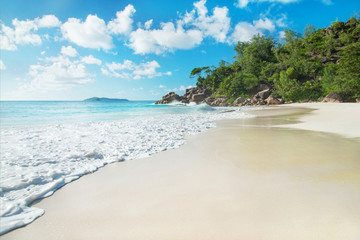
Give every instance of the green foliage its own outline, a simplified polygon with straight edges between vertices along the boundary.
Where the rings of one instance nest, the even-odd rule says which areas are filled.
[[[270,36],[268,37],[258,35],[254,35],[250,42],[246,43],[239,43],[234,50],[241,48],[241,55],[237,50],[238,54],[238,60],[244,72],[254,75],[259,78],[263,68],[270,63],[276,63],[276,58],[273,49],[275,42]]]
[[[353,98],[360,97],[360,42],[358,42],[347,46],[340,52],[341,58],[339,61],[339,67],[337,71],[338,86],[341,94],[345,97],[349,98]]]
[[[297,96],[298,96],[300,88],[299,89],[299,84],[295,79],[291,78],[290,77],[287,73],[287,71],[282,71],[280,72],[280,76],[278,79],[274,79],[274,85],[277,90],[276,93],[286,101],[292,101],[298,98]]]
[[[243,85],[246,90],[248,90],[252,89],[260,84],[260,82],[258,78],[254,75],[249,73],[244,73],[243,76]]]
[[[238,42],[234,49],[236,53],[235,61],[231,64],[224,61],[220,62],[218,67],[210,67],[194,68],[189,77],[197,77],[197,87],[208,88],[218,95],[223,95],[229,97],[231,101],[241,96],[246,98],[253,94],[259,84],[268,84],[272,89],[273,93],[287,101],[302,101],[306,99],[317,100],[331,92],[337,92],[346,99],[360,97],[360,19],[352,16],[346,23],[337,21],[327,28],[319,29],[309,24],[304,30],[303,36],[299,33],[286,29],[282,44],[270,37],[255,35],[249,42]]]
[[[337,70],[337,68],[335,64],[333,63],[331,63],[324,68],[324,73],[322,78],[322,82],[321,82],[323,90],[324,96],[331,92],[335,92],[338,88],[338,83],[336,74]]]

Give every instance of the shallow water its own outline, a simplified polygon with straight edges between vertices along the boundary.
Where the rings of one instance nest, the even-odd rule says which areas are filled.
[[[27,224],[43,214],[44,210],[29,206],[34,201],[52,195],[54,191],[85,174],[91,173],[109,163],[147,157],[158,152],[179,147],[185,143],[185,136],[198,133],[216,126],[214,120],[234,118],[247,118],[252,116],[238,109],[232,112],[221,112],[222,108],[212,108],[206,104],[191,106],[180,106],[154,105],[150,102],[126,102],[122,103],[110,102],[1,102],[1,130],[0,195],[1,224],[0,235],[10,230]]]

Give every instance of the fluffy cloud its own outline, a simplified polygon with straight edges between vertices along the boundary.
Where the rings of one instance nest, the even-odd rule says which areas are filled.
[[[236,4],[235,5],[240,8],[244,8],[245,7],[250,3],[254,3],[259,2],[257,3],[266,2],[276,2],[285,4],[294,2],[298,2],[301,0],[237,0]],[[332,1],[330,0],[321,0],[324,1]]]
[[[61,50],[61,54],[66,55],[64,56],[74,57],[78,54],[76,50],[77,49],[75,49],[71,46],[66,46],[68,47],[62,46]]]
[[[188,25],[192,25],[198,28],[203,33],[204,37],[209,36],[213,37],[216,41],[221,42],[225,42],[227,34],[230,28],[230,19],[228,16],[228,7],[215,7],[213,10],[213,14],[209,16],[208,14],[208,10],[205,5],[207,0],[201,0],[194,3],[195,9],[185,15],[183,21]]]
[[[11,28],[6,26],[2,24],[1,29],[1,49],[8,50],[17,50],[17,44],[24,45],[26,44],[39,45],[43,42],[42,41],[39,35],[35,34],[34,32],[38,30],[38,26],[35,22],[31,20],[21,21],[15,18],[12,22],[14,28]]]
[[[118,11],[116,14],[116,18],[110,21],[106,24],[104,20],[94,15],[89,14],[83,23],[80,19],[74,18],[69,18],[61,27],[61,31],[63,35],[64,39],[74,43],[82,47],[88,48],[108,50],[114,47],[114,46],[111,34],[117,35],[122,34],[128,35],[132,30],[132,26],[133,22],[132,16],[136,11],[133,5],[129,4],[123,11]]]
[[[284,31],[280,31],[279,33],[279,37],[280,39],[284,39],[285,37],[285,32]]]
[[[115,34],[127,34],[131,32],[132,28],[133,19],[131,18],[132,16],[136,11],[132,4],[128,4],[123,11],[118,11],[116,14],[116,19],[113,20],[109,22],[107,26],[110,33]]]
[[[175,88],[171,90],[176,92],[177,91],[182,91],[182,92],[186,90],[187,89],[189,89],[195,87],[190,85],[186,87],[183,85],[182,84],[179,88]]]
[[[143,63],[138,64],[138,65],[133,62],[129,60],[124,60],[124,62],[122,63],[117,63],[113,62],[110,64],[106,64],[107,68],[107,69],[102,68],[101,70],[103,74],[108,76],[126,79],[136,79],[151,78],[164,75],[171,75],[171,72],[161,73],[162,72],[157,72],[157,68],[161,67],[160,66],[157,61],[150,61]]]
[[[166,23],[162,23],[160,29],[147,30],[140,28],[130,34],[130,43],[127,45],[134,50],[136,54],[145,54],[150,53],[161,54],[168,51],[172,52],[176,49],[190,49],[196,46],[202,42],[202,35],[201,31],[196,29],[186,30],[183,27],[180,23],[176,27],[171,21]]]
[[[102,61],[101,60],[96,58],[92,55],[87,56],[83,57],[82,56],[81,61],[84,63],[88,64],[92,64],[101,65],[102,63]]]
[[[41,37],[36,33],[39,28],[43,28],[56,27],[62,23],[53,15],[45,15],[41,18],[37,18],[34,20],[29,20],[21,21],[16,18],[12,21],[13,28],[6,26],[3,24],[1,25],[0,36],[0,49],[7,50],[17,50],[17,45],[25,45],[29,44],[34,45],[40,45],[42,42]]]
[[[254,26],[253,24],[246,22],[239,22],[235,27],[234,31],[231,36],[229,40],[229,43],[236,43],[239,41],[243,42],[245,41],[249,41],[252,37],[253,36],[257,34],[261,34],[261,31]]]
[[[41,91],[62,90],[70,88],[77,85],[81,85],[86,84],[93,81],[90,75],[86,70],[85,66],[77,61],[71,61],[68,57],[61,55],[57,57],[46,58],[43,65],[38,64],[36,65],[31,65],[29,69],[29,75],[31,76],[31,80],[22,84],[20,89],[26,91]]]
[[[255,20],[253,21],[254,25],[255,28],[258,29],[266,30],[272,32],[275,30],[275,25],[270,19],[266,18],[263,20],[264,19]]]
[[[0,70],[6,70],[6,67],[2,60],[0,58]]]
[[[61,23],[57,17],[53,15],[45,15],[41,18],[37,18],[33,21],[37,24],[37,26],[41,28],[58,27],[62,24]]]
[[[144,25],[145,29],[148,29],[146,30],[150,29],[151,25],[152,25],[153,19],[146,21]]]
[[[176,22],[171,22],[161,23],[160,29],[150,29],[152,24],[152,19],[144,23],[144,28],[139,28],[135,31],[131,33],[128,46],[134,50],[136,54],[146,54],[150,53],[161,54],[165,52],[172,52],[178,49],[190,49],[195,47],[201,43],[205,37],[212,37],[218,42],[226,42],[228,31],[229,33],[231,19],[228,16],[228,7],[215,7],[210,15],[209,12],[205,5],[207,0],[201,0],[194,3],[194,9],[182,16]]]
[[[240,22],[236,25],[234,30],[232,34],[228,40],[228,43],[232,44],[236,44],[239,41],[249,41],[254,35],[259,34],[263,35],[263,31],[269,31],[271,32],[275,30],[275,25],[270,19],[266,18],[264,19],[254,20],[252,24],[247,22]]]
[[[11,50],[9,51],[17,50],[17,47],[14,40],[14,31],[10,28],[4,25],[1,25],[0,38],[0,49],[3,50]]]
[[[109,34],[107,27],[103,19],[98,18],[96,15],[89,14],[84,22],[82,22],[78,19],[74,18],[69,18],[61,27],[61,31],[65,39],[78,45],[86,48],[101,49],[107,50],[112,48],[113,46],[112,38]]]

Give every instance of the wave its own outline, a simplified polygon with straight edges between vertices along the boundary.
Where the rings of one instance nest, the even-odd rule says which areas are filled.
[[[155,153],[170,149],[177,148],[185,143],[185,136],[205,131],[216,126],[214,120],[237,118],[248,118],[252,116],[240,111],[222,113],[206,104],[178,106],[187,109],[187,114],[163,114],[156,117],[144,117],[133,119],[126,119],[115,121],[89,122],[66,124],[53,124],[44,126],[16,127],[1,129],[0,143],[2,148],[2,158],[0,170],[0,210],[1,224],[0,235],[29,223],[44,214],[43,210],[30,206],[34,201],[52,195],[54,191],[86,174],[91,173],[110,163],[148,157]]]

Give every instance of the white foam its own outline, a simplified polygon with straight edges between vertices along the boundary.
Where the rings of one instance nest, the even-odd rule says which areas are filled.
[[[215,126],[214,120],[234,118],[247,118],[252,116],[240,111],[223,113],[208,113],[164,115],[158,117],[131,119],[108,122],[98,122],[30,127],[1,129],[0,193],[1,197],[0,208],[1,224],[0,235],[18,227],[24,226],[44,214],[43,210],[31,206],[31,203],[35,200],[50,196],[55,190],[85,174],[93,172],[107,164],[118,161],[148,157],[155,153],[169,149],[176,148],[185,143],[185,136],[198,133]],[[197,105],[200,109],[209,107],[204,105]]]

